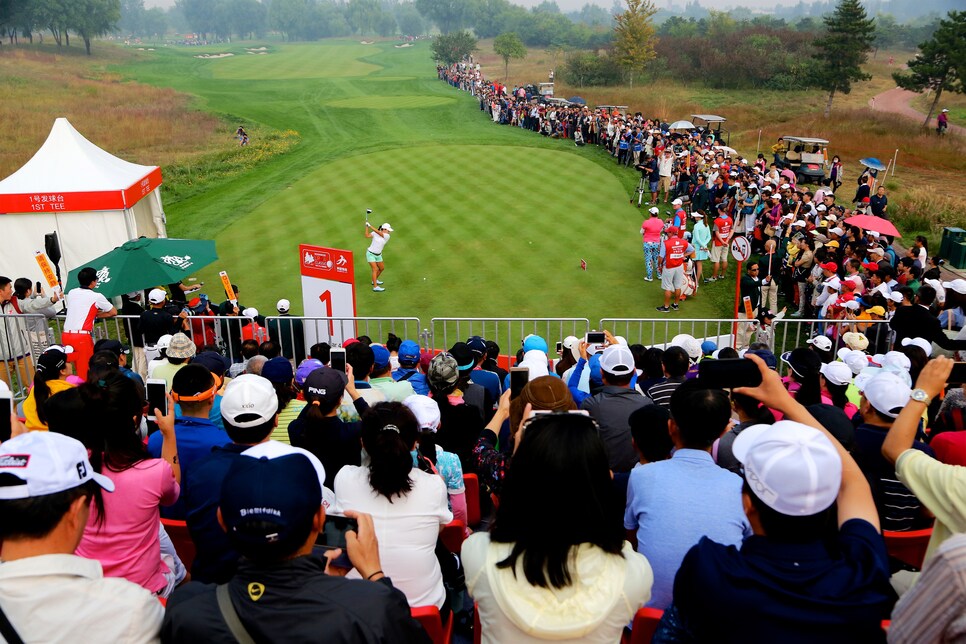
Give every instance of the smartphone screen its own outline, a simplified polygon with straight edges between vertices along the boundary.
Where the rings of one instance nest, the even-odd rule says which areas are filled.
[[[523,389],[529,381],[529,367],[513,367],[510,371],[510,377],[511,399],[516,398],[521,393]]]
[[[606,336],[604,332],[588,332],[586,338],[586,342],[591,345],[596,344],[603,344],[606,340]]]
[[[346,373],[346,354],[345,349],[335,348],[330,349],[330,368]]]
[[[8,391],[0,391],[0,442],[10,439],[12,433],[11,416],[13,413],[13,403],[12,392]]]
[[[740,387],[756,387],[762,383],[761,373],[757,365],[749,359],[743,358],[736,359],[702,360],[699,364],[698,380],[704,385],[710,387],[728,389]]]
[[[146,393],[148,401],[148,409],[147,420],[156,421],[156,417],[154,413],[155,409],[159,409],[163,414],[167,415],[166,381],[162,379],[151,379],[149,378],[146,383]]]
[[[563,349],[563,343],[559,341],[556,344],[556,351],[558,354],[562,353]]]
[[[966,362],[955,362],[953,366],[952,370],[948,379],[948,383],[953,384],[962,384],[966,383]]]

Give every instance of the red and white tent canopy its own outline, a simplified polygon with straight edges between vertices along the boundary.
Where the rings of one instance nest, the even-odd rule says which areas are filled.
[[[64,118],[57,118],[44,144],[24,166],[0,182],[0,225],[3,231],[5,251],[0,259],[0,273],[9,277],[33,277],[39,271],[33,256],[35,250],[43,250],[45,233],[57,232],[61,246],[63,275],[82,263],[99,256],[126,241],[141,236],[166,237],[163,210],[158,189],[162,182],[160,167],[134,164],[114,156],[86,139]]]

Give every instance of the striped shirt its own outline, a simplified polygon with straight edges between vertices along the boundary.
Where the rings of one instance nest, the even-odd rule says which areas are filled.
[[[673,377],[667,378],[651,386],[646,393],[656,404],[669,408],[671,396],[674,392],[686,379],[683,375],[682,377]]]
[[[928,562],[916,584],[910,591],[904,594],[895,607],[888,633],[889,642],[900,643],[945,642],[966,642],[966,535],[958,534],[945,541]]]
[[[288,430],[289,424],[299,416],[306,405],[306,401],[292,400],[278,413],[278,425],[272,432],[270,439],[278,441],[286,444],[290,444],[290,440]]]

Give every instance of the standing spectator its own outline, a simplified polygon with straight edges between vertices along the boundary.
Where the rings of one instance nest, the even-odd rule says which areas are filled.
[[[27,334],[32,350],[32,355],[38,356],[53,342],[53,336],[48,325],[48,320],[53,318],[57,315],[52,305],[61,300],[57,291],[48,296],[44,296],[43,292],[34,293],[32,282],[26,278],[19,278],[14,281],[14,296],[11,301],[16,313],[34,316],[42,316],[46,319],[35,317],[28,318],[25,325]]]
[[[140,325],[140,315],[145,311],[141,304],[143,296],[143,291],[135,291],[122,295],[122,306],[118,313],[125,318],[122,322],[125,335],[127,339],[127,344],[132,347],[131,360],[131,367],[142,379],[147,377],[147,360],[145,356],[144,339]]]
[[[144,351],[147,363],[159,356],[160,350],[157,346],[159,339],[165,335],[173,335],[184,330],[184,320],[188,315],[181,310],[176,314],[171,310],[167,310],[167,294],[161,289],[152,289],[148,295],[150,308],[139,315],[139,328],[144,340]]]
[[[659,202],[659,191],[664,190],[664,203],[667,204],[670,198],[671,186],[671,178],[673,173],[674,163],[674,156],[672,148],[666,148],[660,156],[658,162],[659,183],[658,188],[658,192],[653,195],[655,203]]]
[[[692,232],[692,244],[695,249],[695,284],[701,284],[703,277],[703,261],[709,259],[710,255],[710,245],[712,241],[711,230],[705,222],[705,213],[699,209],[692,216],[695,220],[694,228]]]
[[[749,262],[746,268],[746,273],[741,278],[740,285],[741,305],[739,309],[739,317],[750,321],[739,325],[736,349],[747,348],[757,325],[752,320],[757,320],[759,307],[761,302],[761,292],[762,286],[759,278],[760,264],[756,262]],[[750,306],[750,316],[748,310]]]
[[[415,416],[407,407],[397,402],[385,402],[372,407],[363,417],[362,443],[370,459],[367,467],[345,466],[336,477],[336,513],[365,512],[375,516],[374,524],[376,535],[384,545],[379,551],[383,570],[395,580],[395,584],[406,596],[411,606],[435,606],[445,613],[449,611],[440,565],[435,553],[440,528],[454,519],[448,507],[446,486],[439,476],[413,468],[411,452],[415,446],[419,429]],[[352,571],[347,577],[360,578],[359,571]]]
[[[92,337],[94,320],[117,316],[116,308],[101,294],[94,292],[98,282],[96,269],[85,267],[78,272],[79,286],[67,293],[65,300],[67,309],[61,341],[65,346],[71,346],[74,350],[68,357],[68,361],[75,363],[76,374],[81,378],[86,379],[89,360],[93,354],[93,341]]]
[[[710,257],[713,264],[712,276],[706,282],[713,282],[720,278],[724,278],[727,272],[728,262],[728,255],[730,251],[730,243],[733,232],[733,221],[725,209],[719,208],[713,224],[713,236]]]
[[[952,340],[944,334],[938,318],[929,310],[936,298],[936,290],[930,286],[921,286],[915,297],[915,305],[899,307],[890,321],[889,325],[895,333],[894,343],[901,343],[903,339],[920,337],[934,343],[947,350],[966,350],[966,340]]]
[[[782,260],[777,251],[777,243],[775,239],[768,239],[764,245],[764,253],[758,258],[759,274],[761,281],[761,301],[760,308],[774,312],[778,311],[779,281],[781,277]]]
[[[888,205],[888,196],[887,198],[885,187],[880,185],[877,189],[876,194],[870,198],[870,207],[872,215],[886,219],[888,219],[887,209]]]
[[[520,431],[522,436],[509,471],[492,531],[474,534],[464,543],[462,553],[468,589],[478,604],[484,642],[535,643],[549,639],[586,642],[615,642],[640,605],[649,599],[653,574],[646,560],[628,545],[612,519],[619,508],[611,481],[606,450],[590,419],[575,414],[551,414],[530,420]],[[574,507],[581,507],[581,520],[566,530],[554,529],[554,518]]]
[[[280,299],[277,303],[278,318],[274,318],[267,321],[267,328],[270,338],[281,347],[281,353],[284,357],[297,363],[306,358],[304,332],[302,319],[295,318],[290,314],[291,302],[287,299]]]
[[[712,446],[727,428],[731,418],[731,404],[725,390],[704,388],[697,379],[682,384],[671,397],[671,417],[669,429],[675,450],[670,459],[634,468],[630,474],[624,523],[628,539],[651,564],[654,576],[651,598],[647,605],[663,610],[671,604],[674,577],[686,553],[704,536],[720,544],[738,547],[751,530],[741,504],[742,481],[740,477],[716,465],[710,454]]]
[[[69,437],[49,432],[26,432],[0,445],[0,476],[5,478],[0,508],[0,540],[3,544],[3,560],[0,564],[0,600],[5,618],[20,639],[27,642],[62,642],[80,638],[93,642],[156,642],[164,610],[153,594],[125,579],[104,577],[100,562],[74,554],[90,517],[92,501],[107,491],[109,497],[115,490],[115,482],[93,469],[83,444]],[[5,632],[4,641],[13,641],[11,635]]]

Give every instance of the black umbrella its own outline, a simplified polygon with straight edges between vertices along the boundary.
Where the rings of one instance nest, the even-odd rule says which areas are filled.
[[[575,96],[568,99],[568,102],[582,105],[586,105],[586,100],[581,97],[577,96]]]

